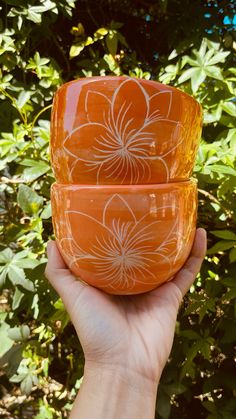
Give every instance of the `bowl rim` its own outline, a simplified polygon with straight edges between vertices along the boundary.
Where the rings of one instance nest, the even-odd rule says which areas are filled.
[[[62,91],[71,85],[81,82],[83,83],[84,82],[89,80],[94,81],[119,79],[121,80],[130,79],[135,79],[141,81],[145,84],[154,85],[166,86],[169,89],[175,92],[181,96],[182,95],[186,97],[190,100],[191,100],[194,106],[198,106],[200,109],[202,114],[202,107],[201,105],[194,97],[180,89],[175,87],[168,84],[162,83],[158,81],[154,80],[148,80],[136,77],[132,77],[127,75],[117,76],[110,75],[108,76],[98,76],[84,77],[80,77],[74,80],[71,80],[67,82],[62,84],[56,91],[54,94],[54,97],[61,93]]]
[[[132,184],[103,184],[99,185],[91,184],[64,184],[55,182],[51,185],[51,189],[58,188],[76,190],[81,189],[85,189],[100,190],[104,191],[113,189],[115,194],[116,189],[126,190],[138,190],[142,189],[149,190],[161,190],[165,189],[166,190],[170,189],[171,190],[176,187],[184,187],[192,185],[197,187],[198,181],[196,178],[191,177],[187,180],[176,182],[161,183],[141,184],[134,185]]]

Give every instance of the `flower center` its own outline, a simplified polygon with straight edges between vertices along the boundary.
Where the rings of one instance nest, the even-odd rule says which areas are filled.
[[[129,151],[127,146],[125,145],[122,146],[122,147],[117,150],[116,154],[120,155],[121,156],[127,156],[125,155],[129,154]]]
[[[117,262],[120,264],[125,265],[125,264],[127,257],[125,251],[125,249],[121,249],[119,254],[117,256]]]
[[[113,266],[118,266],[123,269],[126,269],[134,267],[140,265],[141,261],[142,258],[140,253],[134,249],[129,249],[121,248],[121,250],[120,248],[115,256],[114,255]]]

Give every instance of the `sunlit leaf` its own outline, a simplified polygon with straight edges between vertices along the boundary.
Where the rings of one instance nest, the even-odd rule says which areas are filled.
[[[235,117],[236,115],[236,105],[232,102],[223,102],[225,103],[221,103],[221,105],[222,109],[230,115]]]
[[[24,297],[24,293],[23,293],[17,288],[16,287],[14,294],[12,302],[12,309],[15,310],[19,307],[23,297]]]
[[[210,255],[216,253],[230,249],[236,246],[236,241],[229,241],[223,240],[218,242],[209,249],[208,249],[207,253]]]
[[[16,103],[17,103],[17,107],[20,109],[23,108],[26,103],[27,103],[31,96],[31,93],[28,91],[22,91],[19,96]]]
[[[43,198],[37,194],[34,190],[26,185],[20,185],[18,192],[17,199],[17,201],[22,210],[27,214],[36,214],[39,210],[40,208],[43,204]]]
[[[0,358],[13,346],[14,342],[13,340],[9,338],[8,333],[8,331],[10,327],[7,323],[4,322],[0,324],[0,343],[1,341],[0,350]]]
[[[42,161],[36,161],[29,159],[25,159],[21,164],[28,167],[25,170],[24,168],[23,174],[25,182],[31,182],[35,180],[40,177],[46,173],[50,170],[50,167],[46,162]]]
[[[236,240],[236,234],[231,231],[227,230],[220,230],[218,231],[211,231],[212,234],[217,237],[228,240]]]
[[[118,36],[116,32],[112,31],[111,33],[109,32],[105,38],[107,47],[110,54],[114,56],[115,56],[117,52],[118,40]]]

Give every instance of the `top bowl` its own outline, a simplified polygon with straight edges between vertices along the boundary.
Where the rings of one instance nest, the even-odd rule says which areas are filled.
[[[199,103],[189,95],[175,88],[154,81],[125,77],[104,76],[80,79],[65,84],[59,88],[54,97],[51,126],[51,159],[54,173],[57,181],[64,184],[139,184],[174,182],[188,179],[191,175],[200,138],[202,121],[202,112]]]

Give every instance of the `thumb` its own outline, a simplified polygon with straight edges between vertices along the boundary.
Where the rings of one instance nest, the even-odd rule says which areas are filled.
[[[45,271],[45,275],[53,287],[61,298],[70,316],[72,313],[80,292],[88,285],[81,282],[71,273],[63,259],[60,253],[55,241],[49,241],[47,245],[47,250],[48,260]]]
[[[196,232],[195,238],[191,252],[189,257],[185,264],[182,268],[177,274],[175,278],[172,282],[172,284],[175,284],[179,290],[182,297],[182,299],[193,283],[200,269],[206,254],[207,246],[207,235],[206,230],[202,228],[198,228]]]

